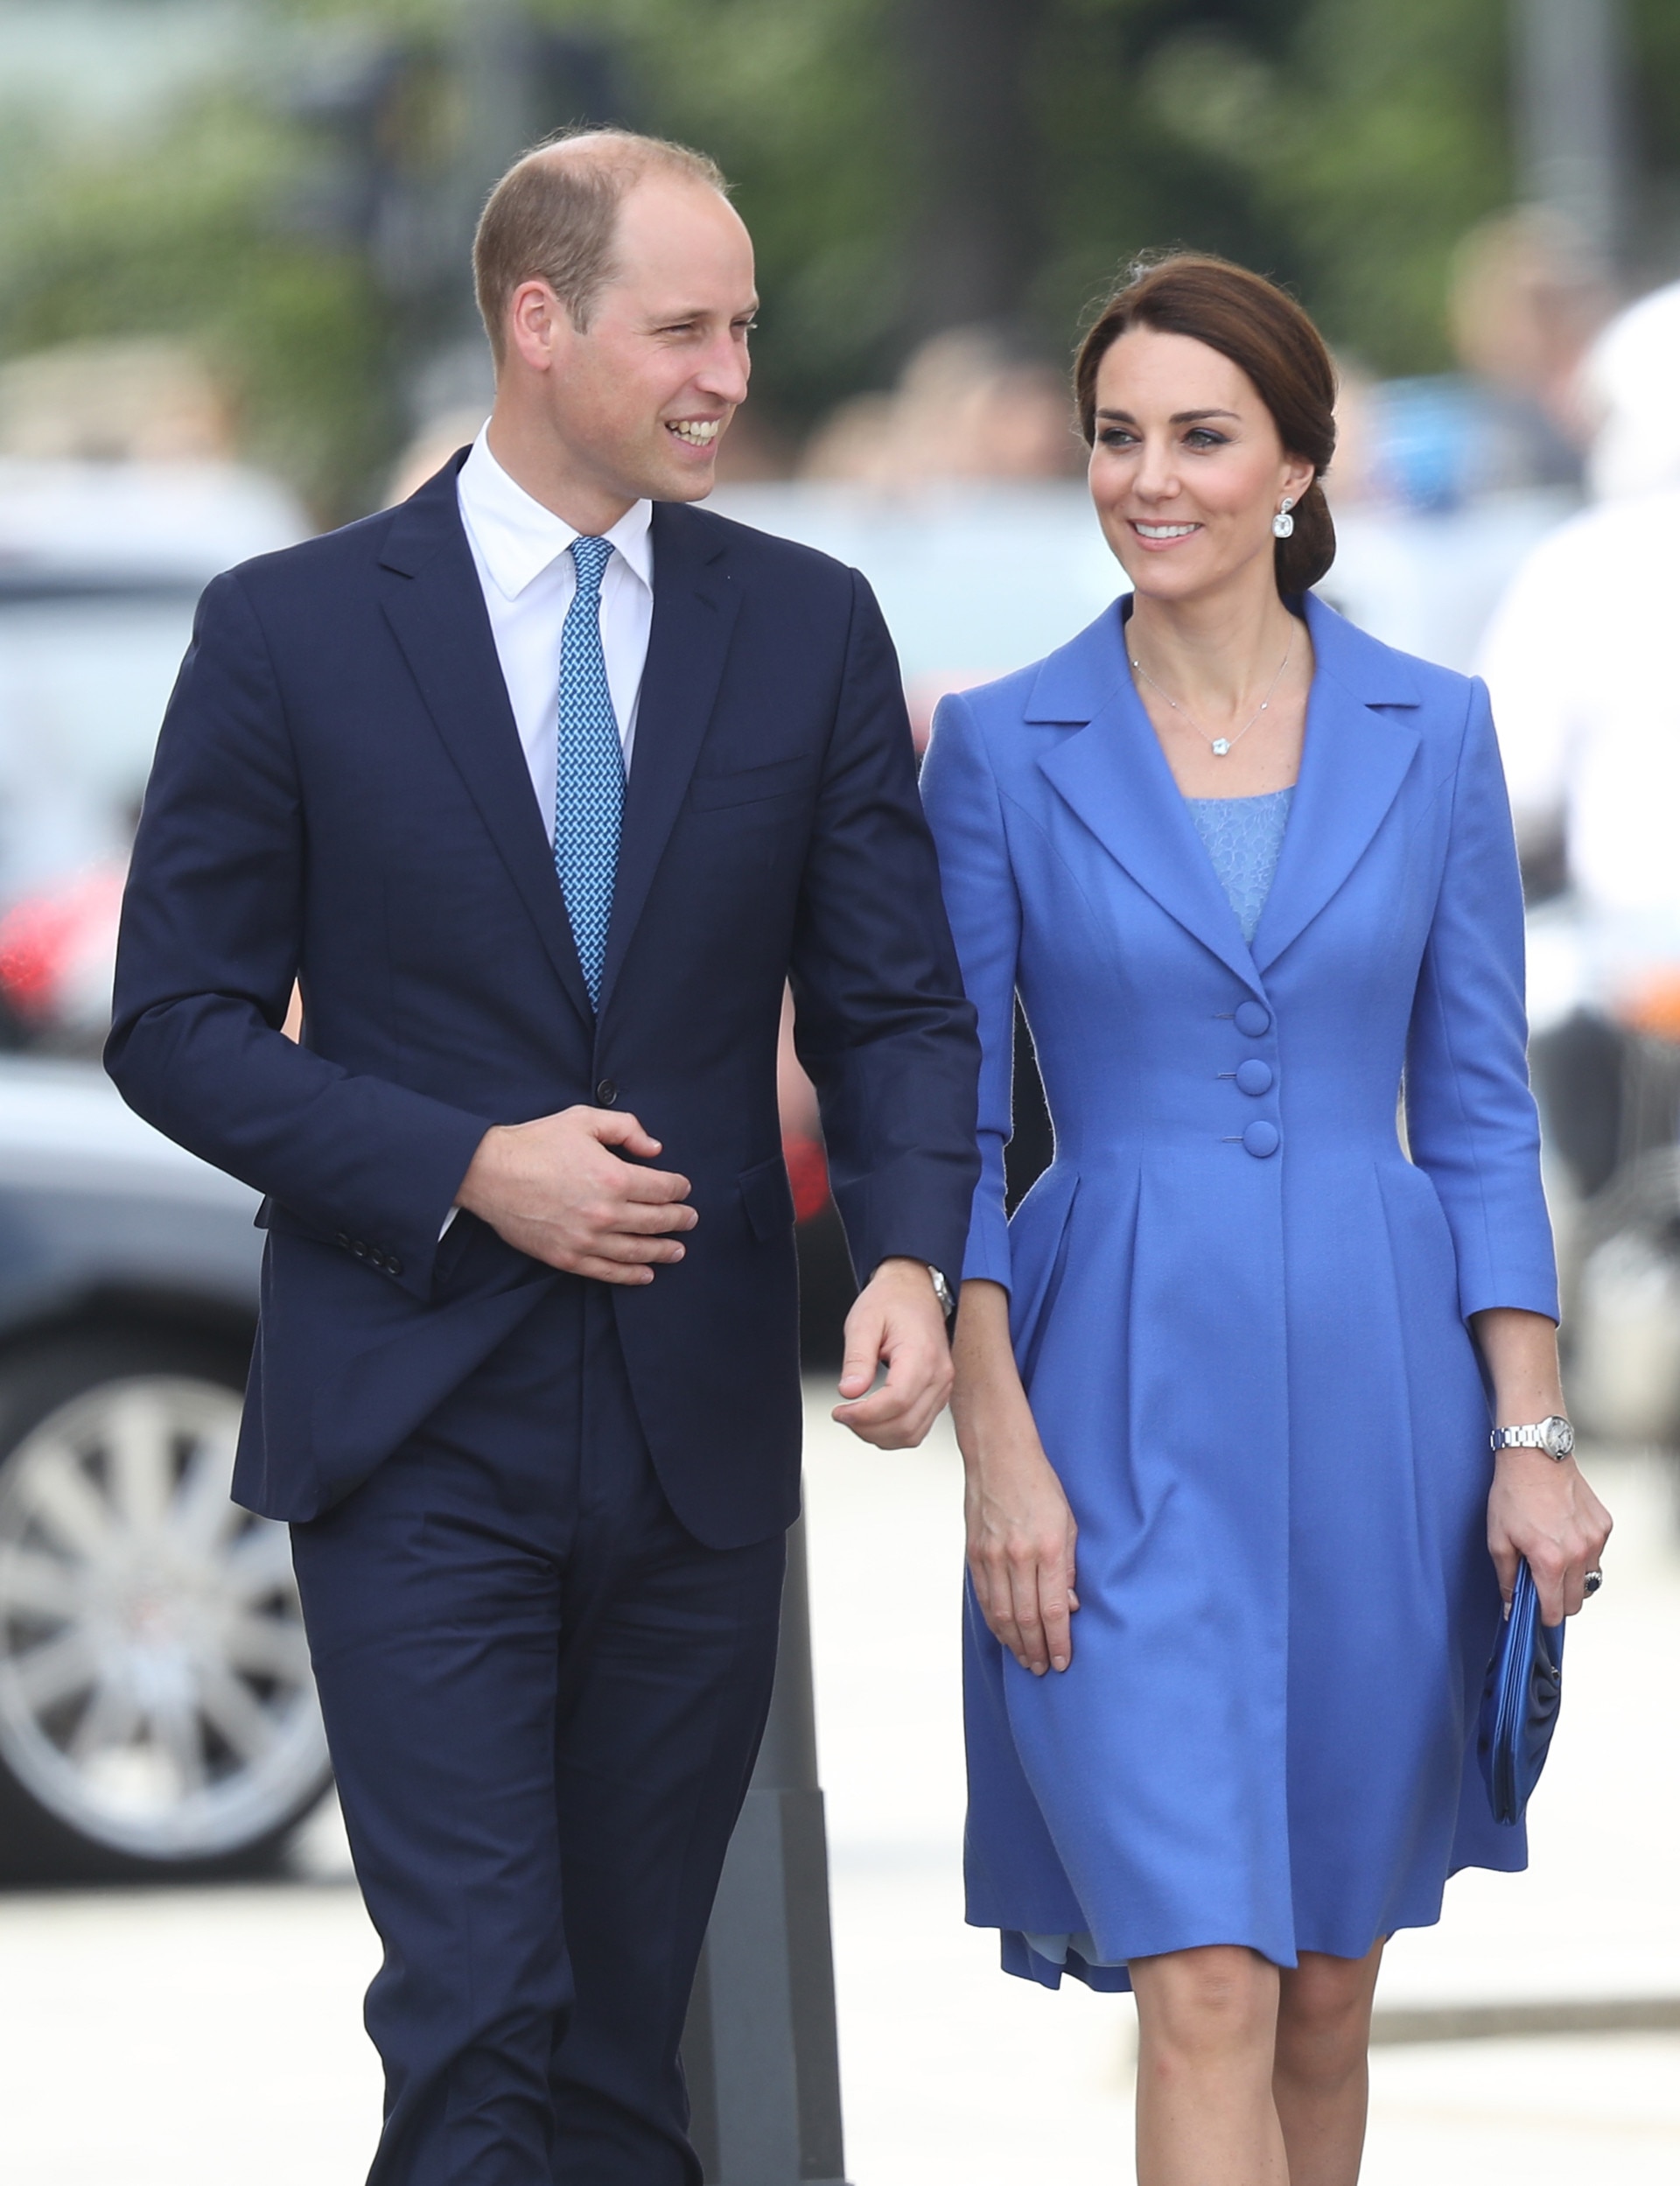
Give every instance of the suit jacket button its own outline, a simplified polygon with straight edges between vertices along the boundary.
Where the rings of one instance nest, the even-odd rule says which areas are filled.
[[[1270,1089],[1274,1082],[1274,1075],[1269,1064],[1255,1055],[1245,1059],[1238,1067],[1235,1074],[1236,1083],[1242,1093],[1252,1097],[1258,1097]]]
[[[385,1264],[386,1272],[395,1278],[400,1276],[402,1271],[402,1265],[397,1258],[388,1255]]]
[[[619,1089],[615,1082],[610,1078],[602,1078],[596,1086],[595,1094],[597,1104],[603,1107],[611,1107],[616,1104]]]
[[[1247,1125],[1241,1136],[1245,1150],[1256,1159],[1264,1159],[1273,1154],[1280,1145],[1281,1135],[1277,1126],[1270,1121],[1263,1118],[1255,1120]]]
[[[1252,999],[1246,999],[1239,1004],[1234,1013],[1234,1020],[1238,1030],[1247,1036],[1253,1038],[1262,1037],[1270,1029],[1271,1015],[1264,1005]]]
[[[338,1233],[335,1239],[336,1244],[341,1249],[349,1250],[351,1245],[351,1240],[346,1233]]]

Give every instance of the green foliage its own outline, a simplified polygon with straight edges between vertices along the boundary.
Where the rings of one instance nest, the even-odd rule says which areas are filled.
[[[1334,340],[1378,373],[1435,369],[1448,362],[1442,313],[1448,258],[1466,228],[1510,198],[1506,0],[1013,0],[1031,29],[1031,62],[1015,94],[1036,162],[990,178],[990,208],[1029,203],[1039,242],[1017,312],[1051,350],[1066,354],[1083,312],[1138,250],[1185,244],[1220,249],[1292,283]],[[0,121],[0,354],[102,333],[193,334],[228,368],[240,395],[251,451],[300,482],[324,515],[362,507],[405,425],[399,397],[417,319],[441,328],[447,312],[436,297],[388,298],[365,244],[300,215],[328,162],[323,133],[297,116],[279,81],[192,99],[153,138],[55,151],[21,120]],[[625,120],[701,144],[723,163],[759,246],[764,308],[754,403],[797,426],[845,394],[890,379],[912,335],[922,182],[942,157],[936,117],[909,61],[906,23],[914,10],[925,51],[966,52],[999,0],[523,0],[532,17],[611,53]],[[296,42],[431,39],[444,71],[469,65],[476,39],[521,0],[250,0],[255,18],[286,24]],[[1680,170],[1680,12],[1670,0],[1627,0],[1648,200],[1662,214],[1662,174]],[[1659,218],[1645,239],[1653,278],[1670,235]]]
[[[372,470],[389,454],[395,426],[381,389],[378,305],[355,254],[285,230],[275,215],[302,177],[304,149],[281,123],[230,95],[193,102],[161,139],[57,158],[14,122],[0,207],[0,354],[17,354],[71,340],[139,333],[193,338],[232,386],[249,454],[293,480],[323,515],[364,505]]]
[[[549,11],[558,20],[597,23],[619,41],[641,123],[706,149],[724,168],[755,241],[765,309],[756,345],[755,384],[774,402],[805,417],[890,372],[902,309],[903,257],[911,174],[907,126],[894,60],[891,0],[614,0],[604,9],[558,4]]]

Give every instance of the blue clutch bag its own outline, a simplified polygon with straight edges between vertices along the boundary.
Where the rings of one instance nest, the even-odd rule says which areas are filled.
[[[1519,1562],[1509,1613],[1488,1671],[1480,1718],[1478,1754],[1495,1821],[1510,1826],[1518,1824],[1544,1765],[1560,1706],[1564,1626],[1548,1627],[1541,1622],[1536,1589],[1526,1562]]]

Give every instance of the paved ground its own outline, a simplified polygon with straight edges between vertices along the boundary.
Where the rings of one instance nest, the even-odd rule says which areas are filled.
[[[948,1442],[911,1456],[879,1457],[829,1428],[816,1410],[808,1457],[822,1759],[830,1802],[850,2176],[860,2186],[994,2186],[1052,2176],[1072,2186],[1130,2178],[1130,2006],[1072,1987],[1054,1997],[999,1975],[990,1939],[962,1928],[957,1870],[962,1787],[956,1706],[955,1588],[960,1548],[957,1467]],[[357,2014],[375,1954],[328,1814],[305,1851],[306,1881],[232,1891],[16,1897],[0,1902],[0,2175],[15,2186],[356,2186],[373,2134],[378,2083]],[[1625,1460],[1595,1471],[1620,1521],[1605,1593],[1572,1632],[1564,1720],[1535,1814],[1535,1867],[1522,1879],[1460,1877],[1440,1929],[1396,1944],[1381,2000],[1390,2007],[1680,1994],[1680,1863],[1672,1818],[1680,1801],[1668,1671],[1680,1625],[1680,1536],[1669,1475]],[[1536,2186],[1670,2186],[1680,2173],[1680,2033],[1430,2044],[1378,2051],[1367,2186],[1480,2186],[1495,2174]]]

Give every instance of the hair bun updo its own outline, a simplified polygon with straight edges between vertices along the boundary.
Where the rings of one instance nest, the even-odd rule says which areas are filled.
[[[1311,319],[1294,299],[1265,277],[1213,255],[1180,253],[1138,263],[1105,305],[1081,345],[1074,368],[1074,389],[1081,425],[1088,445],[1095,439],[1096,383],[1102,359],[1122,335],[1138,325],[1191,338],[1223,354],[1247,375],[1270,415],[1285,452],[1314,466],[1314,480],[1292,510],[1293,534],[1275,543],[1275,571],[1279,592],[1302,593],[1321,580],[1335,559],[1336,535],[1322,483],[1335,450],[1335,372],[1328,349]]]

